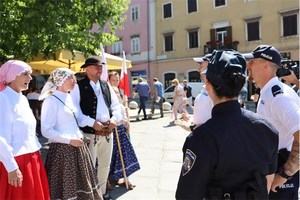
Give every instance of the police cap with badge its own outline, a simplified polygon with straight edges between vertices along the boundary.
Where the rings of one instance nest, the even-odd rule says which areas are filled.
[[[279,67],[281,63],[281,56],[279,52],[275,47],[268,45],[260,45],[250,53],[242,54],[245,58],[247,60],[249,60],[257,58],[261,58],[265,60],[269,61],[278,65]]]
[[[249,60],[257,58],[261,58],[265,60],[269,61],[276,64],[279,67],[281,63],[281,56],[279,52],[275,47],[268,45],[259,45],[257,48],[250,53],[242,54],[245,58],[247,60]],[[282,89],[277,85],[274,85],[271,90],[274,97],[278,94],[279,94],[283,93]]]

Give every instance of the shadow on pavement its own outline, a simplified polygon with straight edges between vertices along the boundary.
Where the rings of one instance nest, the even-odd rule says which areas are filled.
[[[108,191],[107,193],[109,193],[109,194],[113,199],[117,199],[128,192],[132,190],[128,190],[123,186],[116,185],[113,190]]]
[[[171,121],[170,123],[169,121],[169,124],[162,127],[165,128],[176,126],[177,125],[173,122],[175,121]]]

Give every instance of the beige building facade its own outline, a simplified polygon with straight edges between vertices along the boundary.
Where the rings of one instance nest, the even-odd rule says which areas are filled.
[[[285,58],[299,60],[299,0],[156,0],[155,6],[156,14],[156,60],[152,61],[151,66],[156,73],[156,77],[167,87],[171,84],[172,79],[177,78],[181,81],[186,78],[189,82],[196,82],[200,81],[199,75],[197,71],[198,64],[194,62],[192,58],[202,56],[207,53],[211,52],[215,49],[235,49],[241,53],[250,52],[256,47],[261,44],[269,44],[275,46],[282,54]]]

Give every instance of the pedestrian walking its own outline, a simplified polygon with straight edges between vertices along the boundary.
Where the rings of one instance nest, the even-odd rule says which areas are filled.
[[[139,117],[141,110],[143,110],[144,118],[143,118],[144,120],[147,119],[146,108],[146,104],[145,106],[147,99],[148,101],[150,91],[151,91],[150,87],[147,82],[144,82],[142,77],[139,77],[138,82],[137,86],[136,84],[135,93],[136,91],[139,95],[139,101],[140,101],[138,113],[137,117],[136,118],[138,122],[140,120]]]
[[[253,112],[240,108],[237,97],[245,82],[246,78],[244,74],[246,66],[245,59],[236,51],[215,51],[208,65],[206,75],[207,79],[205,87],[214,104],[212,112],[212,118],[200,126],[193,130],[191,134],[187,137],[183,147],[183,163],[176,193],[176,199],[267,199],[270,185],[268,180],[272,178],[272,174],[276,171],[277,164],[278,136],[276,129],[268,122]]]
[[[192,92],[192,88],[187,84],[187,80],[183,80],[183,87],[184,85],[183,89],[185,93],[185,95],[188,101],[188,106],[192,107],[193,106],[192,97],[193,99]]]
[[[174,101],[172,109],[173,112],[172,119],[175,121],[173,122],[177,122],[177,113],[179,112],[181,114],[187,114],[186,105],[187,102],[183,99],[186,99],[185,93],[182,86],[179,83],[178,79],[175,79],[171,82],[173,83],[175,87],[174,90],[174,94],[173,99]]]
[[[164,93],[163,86],[161,82],[159,82],[157,78],[153,78],[153,80],[154,86],[153,84],[154,95],[152,100],[151,111],[151,115],[150,113],[149,118],[153,118],[152,117],[154,114],[155,109],[155,105],[157,104],[159,105],[160,113],[160,117],[164,117],[163,108],[163,103]]]

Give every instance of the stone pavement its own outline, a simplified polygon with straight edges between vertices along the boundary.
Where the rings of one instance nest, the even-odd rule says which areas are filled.
[[[130,182],[137,186],[132,190],[128,190],[123,186],[116,186],[113,191],[108,191],[113,199],[124,200],[170,200],[175,199],[175,193],[182,163],[182,152],[181,150],[186,137],[190,133],[171,123],[171,111],[165,111],[164,118],[160,118],[159,110],[157,108],[152,119],[136,121],[137,109],[129,111],[131,118],[131,130],[130,137],[139,161],[141,169],[130,176]],[[150,114],[150,109],[147,109],[147,113]]]

